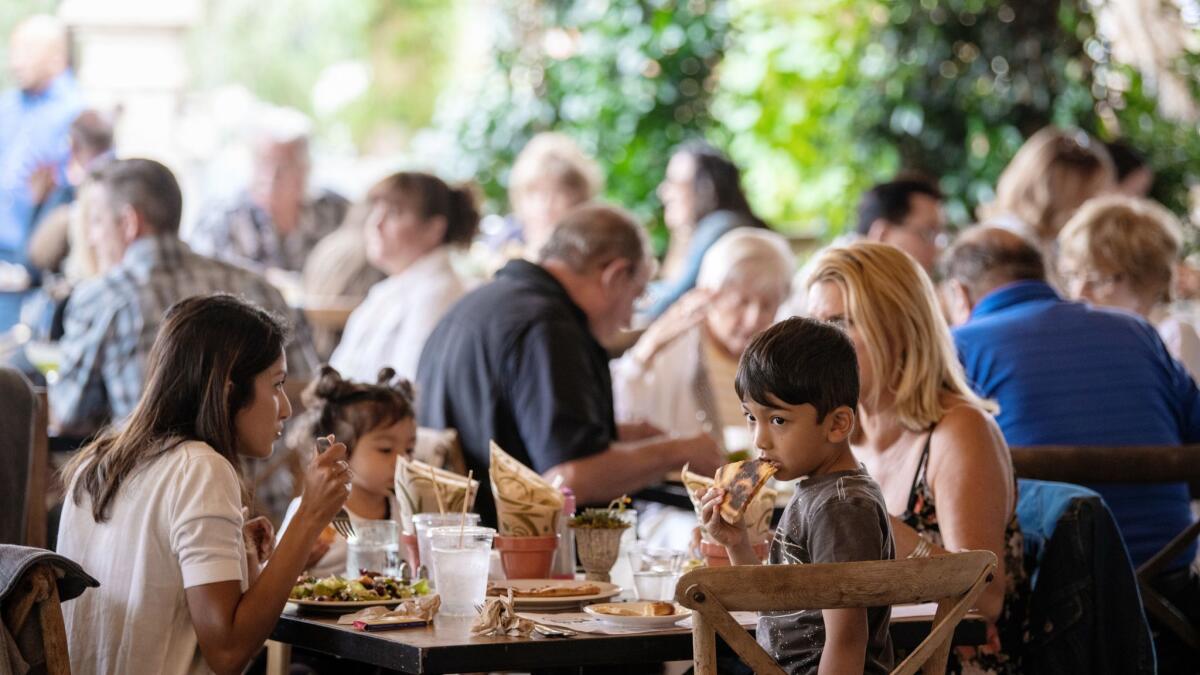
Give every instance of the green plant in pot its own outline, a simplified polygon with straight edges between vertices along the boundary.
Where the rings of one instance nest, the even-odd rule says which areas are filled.
[[[574,531],[579,557],[586,573],[587,580],[606,582],[610,581],[610,571],[618,558],[621,535],[631,525],[620,518],[621,514],[630,501],[628,497],[623,496],[609,504],[607,508],[599,509],[586,509],[578,515],[572,517],[569,524]]]

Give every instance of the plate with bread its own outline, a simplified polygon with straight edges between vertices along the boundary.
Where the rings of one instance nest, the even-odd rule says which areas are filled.
[[[573,608],[585,603],[608,600],[622,592],[620,587],[606,582],[547,579],[517,579],[489,582],[487,590],[488,597],[502,597],[512,590],[515,605],[517,609],[550,609]]]
[[[635,602],[605,603],[586,606],[584,611],[606,623],[616,626],[631,628],[659,628],[668,627],[689,617],[691,610],[670,602],[650,601],[639,601]]]

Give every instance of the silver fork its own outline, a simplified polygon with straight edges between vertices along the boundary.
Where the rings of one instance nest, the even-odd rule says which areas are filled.
[[[331,522],[334,529],[346,539],[351,539],[355,534],[353,526],[350,520],[349,515],[344,506],[335,515]],[[318,437],[316,440],[316,452],[320,454],[327,450],[332,446],[332,442],[326,437]]]

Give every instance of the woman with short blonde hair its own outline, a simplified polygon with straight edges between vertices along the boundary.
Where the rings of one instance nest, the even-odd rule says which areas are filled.
[[[642,419],[664,429],[683,434],[709,432],[720,443],[723,427],[743,425],[743,414],[732,384],[739,357],[753,336],[773,323],[776,311],[789,294],[795,264],[785,239],[774,232],[753,228],[738,228],[723,236],[707,252],[702,261],[696,289],[684,297],[648,328],[635,345],[613,366],[615,398],[618,422]]]
[[[1002,173],[997,184],[995,201],[981,208],[983,220],[1019,220],[1038,241],[1051,242],[1076,209],[1090,198],[1115,187],[1116,172],[1111,158],[1104,146],[1081,130],[1061,129],[1051,126],[1037,131],[1021,147]]]
[[[1193,327],[1168,311],[1175,265],[1179,260],[1182,238],[1180,225],[1173,214],[1154,201],[1123,196],[1111,196],[1094,199],[1086,203],[1067,224],[1058,237],[1059,265],[1065,291],[1070,297],[1101,306],[1113,307],[1133,312],[1154,323],[1173,356],[1182,362],[1194,379],[1200,376],[1200,338]]]
[[[582,150],[574,140],[562,133],[546,132],[534,136],[518,154],[509,178],[509,197],[515,218],[521,227],[527,257],[534,257],[547,240],[560,219],[571,209],[596,197],[603,188],[603,176],[597,163]]]
[[[979,611],[989,620],[989,644],[972,654],[959,654],[960,660],[986,672],[1018,672],[1025,600],[1030,587],[1023,567],[1023,539],[1016,515],[1016,485],[1007,445],[991,414],[997,409],[970,391],[948,328],[940,312],[931,281],[913,258],[890,245],[859,241],[846,247],[829,248],[817,257],[808,280],[808,310],[814,318],[843,326],[855,346],[859,363],[860,393],[857,430],[851,442],[856,455],[882,488],[892,520],[897,554],[918,557],[941,551],[992,550],[1000,561],[995,578],[978,600]]]

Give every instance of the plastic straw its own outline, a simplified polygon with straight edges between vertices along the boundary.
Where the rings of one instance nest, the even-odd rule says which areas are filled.
[[[465,530],[465,517],[467,510],[468,499],[466,495],[464,495],[463,503],[460,522],[460,527],[459,550],[463,549],[463,542]],[[469,470],[467,478],[468,494],[469,492],[469,485],[473,477],[473,470]]]

